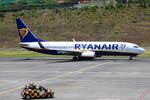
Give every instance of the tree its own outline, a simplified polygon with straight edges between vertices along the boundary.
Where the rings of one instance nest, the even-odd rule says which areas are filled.
[[[147,8],[147,0],[139,0],[139,3],[141,7],[146,8]]]

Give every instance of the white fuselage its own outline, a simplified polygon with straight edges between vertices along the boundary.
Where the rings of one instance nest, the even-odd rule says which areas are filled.
[[[144,49],[135,44],[126,42],[97,42],[88,41],[90,42],[81,41],[79,42],[75,41],[67,42],[69,41],[63,42],[58,42],[54,41],[52,42],[48,42],[45,40],[40,39],[35,36],[23,21],[19,18],[17,18],[16,21],[18,31],[20,38],[21,44],[20,42],[21,47],[25,48],[29,50],[41,53],[57,55],[71,55],[75,56],[72,58],[75,60],[78,58],[86,58],[84,57],[93,58],[98,56],[107,55],[117,55],[130,56],[130,59],[135,56],[144,52]]]
[[[53,41],[55,42],[40,42],[40,45],[39,42],[26,42],[20,43],[23,48],[24,46],[24,48],[38,52],[44,53],[48,54],[60,54],[77,55],[82,56],[82,54],[86,53],[87,56],[91,54],[91,57],[93,54],[93,56],[110,55],[125,55],[129,56],[131,55],[135,56],[144,52],[144,49],[135,44],[126,42],[83,42],[85,41],[81,42],[57,42]],[[42,44],[42,48],[41,46]],[[41,51],[42,49],[42,52]]]

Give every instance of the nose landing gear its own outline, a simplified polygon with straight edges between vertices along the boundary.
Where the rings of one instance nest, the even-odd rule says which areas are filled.
[[[129,60],[133,60],[133,57],[137,57],[132,55],[130,57],[129,55]]]

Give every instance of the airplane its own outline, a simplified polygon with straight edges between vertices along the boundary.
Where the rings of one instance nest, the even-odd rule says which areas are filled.
[[[127,42],[107,42],[89,41],[88,42],[82,41],[53,41],[49,42],[45,40],[40,39],[35,36],[24,22],[24,21],[17,17],[16,22],[21,42],[19,43],[21,47],[26,49],[32,51],[45,54],[60,55],[71,55],[73,56],[73,60],[88,59],[93,59],[96,57],[100,57],[104,55],[123,56],[129,56],[129,60],[132,60],[132,58],[140,54],[144,53],[145,50],[143,48],[136,44]]]

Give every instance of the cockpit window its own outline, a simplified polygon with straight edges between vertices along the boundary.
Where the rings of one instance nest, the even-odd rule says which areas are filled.
[[[138,48],[140,46],[133,46],[134,48]]]

